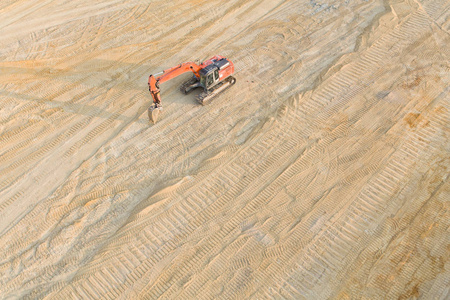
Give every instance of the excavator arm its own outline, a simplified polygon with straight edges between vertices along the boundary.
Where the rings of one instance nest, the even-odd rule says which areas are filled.
[[[149,90],[152,96],[155,107],[159,107],[161,102],[160,91],[159,84],[174,78],[180,75],[189,71],[192,71],[198,79],[200,77],[199,72],[201,67],[193,62],[187,62],[166,70],[162,72],[154,75],[150,75],[148,80]]]

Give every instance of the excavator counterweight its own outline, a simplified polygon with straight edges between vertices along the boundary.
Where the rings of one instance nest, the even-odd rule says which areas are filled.
[[[162,110],[160,91],[160,84],[187,72],[191,71],[193,76],[181,85],[180,89],[185,95],[194,89],[200,87],[204,89],[197,97],[197,101],[203,105],[207,104],[216,96],[235,83],[236,79],[231,76],[234,72],[234,64],[229,60],[222,56],[216,55],[199,65],[193,62],[189,62],[183,63],[159,73],[149,76],[148,82],[149,90],[153,100],[153,104],[148,110],[149,120],[155,124]]]

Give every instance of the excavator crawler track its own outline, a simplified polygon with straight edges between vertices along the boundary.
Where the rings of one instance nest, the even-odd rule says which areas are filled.
[[[195,77],[192,77],[192,78],[186,81],[180,86],[180,90],[183,94],[187,94],[188,93],[187,88],[189,87],[198,81],[199,80]]]
[[[197,102],[203,105],[207,105],[208,104],[219,94],[223,92],[230,87],[235,84],[236,80],[234,77],[230,76],[228,78],[221,83],[215,86],[212,91],[200,93],[196,98]]]

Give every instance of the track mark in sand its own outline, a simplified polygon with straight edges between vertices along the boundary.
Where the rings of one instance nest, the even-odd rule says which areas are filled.
[[[199,197],[195,197],[195,193],[191,194],[191,197],[194,197],[192,203],[189,199],[185,206],[189,206],[196,207],[205,205],[204,208],[206,208],[210,203],[204,201],[212,196],[209,191],[213,189],[217,189],[219,186],[210,186],[212,187],[205,186],[204,193],[198,191]],[[179,237],[181,235],[173,224],[171,227],[170,223],[164,226],[169,229],[160,228],[161,236],[165,236],[169,235],[169,241],[163,246],[168,246],[173,249],[172,247],[176,246],[170,238],[170,234],[171,235],[176,233]],[[154,256],[161,258],[170,251],[164,250],[159,250]],[[231,174],[240,168],[231,167],[229,175],[228,174],[229,178],[234,178],[238,179],[239,177]],[[228,184],[222,185],[221,184],[220,188],[227,189]],[[147,263],[144,265],[147,273],[148,267],[152,266]],[[201,223],[194,221],[195,227],[199,227]],[[194,229],[188,229],[188,233],[183,233],[183,235],[190,233]],[[155,228],[162,226],[155,222]],[[159,224],[163,224],[166,222],[160,221]],[[207,216],[208,214],[204,212],[203,216]],[[192,228],[191,225],[187,228]],[[161,256],[160,251],[163,256]],[[229,197],[226,198],[229,199]]]
[[[366,189],[366,193],[361,194],[361,202],[353,208],[353,217],[346,222],[346,227],[343,227],[341,231],[349,241],[353,241],[362,234],[362,230],[369,220],[374,221],[376,220],[375,216],[387,208],[379,202],[384,200],[380,197],[385,193],[390,194],[395,190],[394,186],[398,183],[399,179],[405,176],[408,169],[403,166],[405,161],[410,163],[418,160],[417,154],[427,153],[424,148],[418,148],[421,150],[415,150],[419,147],[424,147],[430,140],[422,141],[416,138],[405,144],[414,146],[412,147],[400,148],[397,153],[405,153],[400,157],[395,157],[398,159],[391,161],[383,172],[379,174],[379,179],[372,181],[371,187]],[[338,255],[342,250],[345,254],[349,250],[348,246],[343,248],[330,241],[330,254],[326,257],[321,256],[310,257],[309,263],[320,258],[321,262],[314,263],[317,268],[312,268],[313,270],[324,270],[324,265],[327,272],[342,264],[343,257]],[[317,284],[322,276],[319,271],[319,275],[315,274],[302,273],[304,278],[316,278],[311,283],[311,280],[303,283],[299,282],[292,283],[294,286],[298,286],[302,292],[308,294],[313,286]],[[308,264],[305,270],[305,266],[298,265],[298,270],[303,270],[307,273],[311,268]],[[447,117],[443,121],[438,122],[441,126],[447,121]],[[432,132],[425,130],[427,136],[432,136]],[[364,224],[362,227],[354,224]],[[333,247],[340,250],[334,251]],[[298,272],[296,272],[296,278],[298,278]],[[416,136],[416,134],[411,134],[411,136]],[[352,221],[355,217],[357,221]],[[318,246],[314,243],[314,248]],[[321,263],[322,266],[316,265]],[[409,155],[417,155],[411,157]]]
[[[438,0],[434,1],[426,0],[425,1],[419,0],[415,0],[420,6],[421,10],[422,9],[429,15],[430,19],[442,29],[442,24],[439,24],[439,22],[443,22],[446,20],[441,20],[442,15],[443,16],[447,16],[449,12],[450,8],[450,3],[446,0]]]
[[[71,129],[70,134],[80,136],[58,152],[65,161],[100,140],[111,126],[116,128],[106,139],[106,145],[69,175],[62,186],[50,195],[51,199],[24,218],[18,227],[25,227],[42,217],[40,207],[49,207],[44,224],[40,224],[35,236],[44,235],[51,228],[50,246],[64,245],[70,235],[78,237],[76,246],[53,262],[45,253],[45,247],[37,247],[36,253],[43,256],[31,257],[21,249],[33,249],[32,241],[20,232],[11,232],[4,238],[12,244],[7,254],[27,263],[22,273],[5,286],[7,292],[23,287],[31,298],[99,298],[140,297],[205,298],[259,297],[300,298],[306,293],[322,292],[326,278],[339,278],[343,260],[351,262],[357,259],[347,253],[360,249],[359,241],[371,242],[364,220],[379,224],[390,207],[385,198],[397,191],[412,174],[398,159],[407,160],[417,169],[417,155],[429,159],[425,154],[440,151],[427,143],[436,136],[435,144],[442,140],[449,115],[430,112],[431,106],[408,107],[404,102],[389,103],[382,97],[370,97],[379,76],[386,76],[385,64],[396,64],[398,52],[412,49],[429,36],[422,20],[415,24],[403,22],[388,41],[374,45],[321,83],[315,90],[286,102],[273,118],[266,118],[254,105],[266,106],[279,92],[274,86],[281,86],[287,90],[301,81],[295,75],[306,68],[299,61],[299,51],[292,48],[282,54],[277,49],[307,45],[297,40],[304,32],[297,26],[290,31],[279,25],[272,31],[263,28],[278,24],[312,4],[286,2],[274,10],[277,21],[260,19],[262,31],[257,38],[269,47],[253,55],[254,60],[265,58],[290,64],[254,74],[280,78],[266,88],[264,79],[255,80],[257,88],[242,89],[237,98],[248,100],[244,108],[234,105],[234,95],[224,94],[224,101],[215,103],[213,109],[195,110],[186,119],[175,102],[167,106],[168,117],[149,129],[142,129],[132,117],[122,124],[88,116],[90,126]],[[131,19],[143,17],[142,29],[150,23],[157,32],[161,29],[155,20],[148,21],[138,8],[125,10],[107,6],[109,12],[102,20],[102,33],[120,26],[120,33],[67,48],[64,53],[71,54],[67,65],[85,69],[80,52],[92,61],[102,44],[111,49],[128,36],[127,43],[135,43],[128,31],[135,23]],[[148,58],[178,60],[170,51],[154,51],[146,33],[139,29],[142,44],[104,52],[106,57],[132,48],[133,54],[123,59],[131,65],[148,65]],[[79,232],[71,233],[77,226],[65,226],[73,220],[79,224],[97,217],[101,211],[96,205],[108,207],[114,200],[116,206],[113,219],[98,219],[99,227],[91,223]],[[233,2],[229,11],[212,9],[211,17],[226,18],[229,13],[244,18],[248,8],[259,10],[258,4]],[[413,126],[403,128],[412,138],[404,143],[396,142],[393,137],[401,132],[409,108],[419,110],[422,115],[411,122]],[[91,17],[87,23],[74,22],[84,39],[90,38],[98,19]],[[215,36],[210,17],[197,20],[199,32],[206,37]],[[173,21],[166,31],[174,35],[189,32],[190,18],[178,27]],[[334,7],[329,7],[326,13],[314,17],[316,21],[324,19],[320,26],[331,26]],[[16,139],[4,157],[11,157],[13,151],[26,149],[28,142]],[[171,3],[157,3],[163,18],[169,21]],[[241,119],[242,125],[231,128],[239,114],[257,116],[257,122]],[[114,224],[135,205],[133,212],[116,233]],[[198,45],[187,36],[181,47],[189,53]],[[37,58],[47,45],[43,42],[28,54]],[[30,103],[22,109],[27,114],[45,108]],[[410,31],[405,35],[401,26],[423,27],[421,33]],[[120,105],[119,114],[130,107],[128,102],[108,99]],[[227,34],[226,30],[211,42],[206,38],[199,41],[218,44]],[[151,186],[162,173],[158,194],[152,193]],[[29,271],[39,264],[47,266],[40,274],[34,275]],[[444,110],[447,104],[434,94],[430,98]],[[235,132],[243,132],[241,142],[231,146]],[[37,130],[32,125],[21,138],[30,138]],[[229,54],[247,53],[253,50],[236,47]],[[327,49],[342,40],[323,40]],[[162,153],[159,166],[154,160],[155,153]],[[409,88],[417,92],[425,80]],[[79,220],[69,218],[79,213],[87,216]],[[136,80],[146,72],[138,70],[132,80]],[[360,18],[350,25],[358,27],[365,18]],[[98,78],[94,76],[88,87],[94,87]],[[331,200],[344,195],[344,199],[337,204]],[[45,84],[32,86],[39,93]],[[24,191],[17,189],[9,196],[14,197]],[[383,249],[375,246],[375,250],[383,257]],[[423,128],[429,117],[431,127]],[[165,176],[173,180],[163,185]],[[54,155],[57,145],[47,152]],[[40,40],[39,34],[29,40]],[[250,58],[245,64],[256,64]],[[332,214],[333,209],[344,214]],[[77,117],[71,125],[81,120]],[[314,44],[314,37],[307,46]]]
[[[379,179],[373,183],[373,189],[376,191],[392,191],[392,186],[391,186],[381,179]],[[358,236],[359,230],[357,227],[352,227],[349,222],[348,224],[348,228],[344,229],[344,235],[347,234],[346,238],[350,240],[351,241],[356,237]],[[331,258],[337,254],[339,258],[339,252],[334,253],[333,251],[333,256],[328,257],[330,258],[325,258],[325,260],[329,259],[330,261],[329,260],[330,265],[334,265],[332,264],[338,265],[338,260],[335,259],[337,258]],[[377,206],[374,202],[366,201],[362,204],[364,205],[368,205],[369,208],[373,209],[374,207],[377,208]],[[345,247],[340,249],[349,249],[347,243],[347,246],[342,246]],[[387,177],[384,173],[381,178],[387,178]],[[366,214],[365,217],[370,219],[370,215]],[[359,214],[355,214],[356,217]],[[335,247],[340,247],[336,245],[335,245]],[[359,223],[355,223],[353,224],[357,224]],[[160,290],[161,292],[161,289],[157,289]]]
[[[148,272],[149,269],[151,265],[150,263],[146,263],[144,268],[139,270],[137,275],[130,275],[131,277],[136,279],[131,279],[130,278],[131,282],[136,282],[137,278],[141,278],[141,273],[144,272]],[[209,198],[206,194],[201,194],[197,199],[198,203],[202,203],[204,200]],[[338,110],[335,106],[334,108],[335,109],[326,111],[326,114],[331,115],[333,115],[334,111]],[[168,230],[161,228],[161,234],[167,234]],[[177,225],[171,225],[169,224],[167,226],[173,230],[175,229]],[[163,292],[165,288],[162,285],[162,289],[158,288],[156,290]],[[348,101],[351,97],[351,96],[356,94],[356,92],[355,92],[345,99]],[[322,101],[323,105],[322,107],[327,105],[327,101],[323,102]],[[313,113],[309,112],[311,111],[306,110],[305,111],[308,115]],[[227,197],[226,200],[230,201],[233,197]],[[161,252],[164,256],[164,253],[168,253],[171,251],[163,251],[165,252]],[[259,151],[255,152],[254,156],[258,156],[258,152]],[[161,256],[157,254],[155,256],[159,258],[163,256]],[[366,84],[361,87],[363,88],[368,86]],[[304,108],[308,105],[304,103],[303,108]],[[319,109],[315,109],[315,111],[320,111],[320,107]],[[246,184],[250,183],[249,181],[245,181]],[[292,144],[287,145],[292,148]],[[169,243],[173,246],[175,246],[175,244],[171,243]],[[357,92],[361,91],[361,88],[360,90],[356,90]],[[332,90],[327,93],[333,92]],[[177,226],[181,226],[181,222],[180,224]],[[310,106],[314,108],[316,107],[312,106]],[[320,98],[319,101],[321,101]],[[318,121],[317,124],[319,124]],[[337,90],[339,89],[334,89]],[[325,97],[327,96],[326,94]],[[332,141],[332,136],[331,139]]]
[[[40,9],[41,9],[54,1],[52,0],[45,0],[47,1],[42,1],[36,3],[30,7],[29,5],[25,5],[25,8],[22,6],[18,8],[13,7],[14,12],[12,15],[10,12],[9,16],[14,16],[9,18],[5,17],[0,24],[0,29],[2,29],[10,25]]]
[[[212,251],[213,247],[234,229],[234,224],[239,223],[238,219],[242,219],[243,215],[247,215],[258,207],[260,207],[261,201],[265,201],[267,194],[264,189],[261,196],[259,194],[255,201],[260,202],[259,205],[255,203],[249,204],[224,226],[214,237],[209,238],[209,240],[212,245],[205,248],[201,248],[200,253],[190,260],[196,261],[209,252]],[[244,181],[239,182],[238,185],[247,185],[258,176],[262,175],[267,176],[263,170],[269,169],[269,161],[271,165],[276,162],[280,163],[280,159],[268,158],[267,161],[262,163],[262,165],[257,167],[251,174],[256,174],[254,175],[247,175]],[[294,150],[296,148],[291,145],[292,144],[286,143],[277,152],[281,154],[282,152],[284,159],[289,159],[290,155],[285,155]],[[234,197],[223,195],[222,201],[214,203],[211,207],[215,212],[219,209],[218,205],[225,205],[224,201],[229,202]],[[155,297],[162,294],[154,293],[157,291],[165,291],[163,286],[158,287],[159,283],[154,287],[152,288],[150,296]],[[182,274],[174,274],[171,272],[166,276],[173,276],[171,277],[174,281],[176,277],[180,278]],[[285,178],[277,178],[276,182],[284,182]],[[290,174],[294,173],[298,170],[290,168]],[[236,190],[235,186],[232,190]],[[286,149],[282,148],[286,147]]]
[[[387,200],[397,199],[393,196],[401,190],[401,185],[405,184],[406,175],[415,170],[420,157],[442,141],[435,135],[429,135],[428,145],[416,144],[412,146],[406,143],[399,149],[379,175],[369,182],[367,186],[347,210],[346,216],[341,217],[339,221],[334,223],[328,234],[323,233],[320,239],[320,256],[317,252],[318,242],[314,243],[314,248],[310,248],[297,267],[296,277],[311,278],[306,284],[297,284],[301,292],[308,296],[314,286],[320,286],[320,282],[326,281],[329,277],[319,273],[320,277],[312,273],[321,270],[329,272],[329,276],[345,266],[351,258],[351,253],[358,253],[368,238],[367,230],[371,230],[372,224],[377,224],[378,218],[388,209],[388,205],[393,205],[392,201]],[[439,132],[439,126],[433,130],[433,124],[429,124],[432,132],[424,129],[423,132],[434,133]],[[394,173],[395,177],[388,176],[394,170],[401,170],[404,175]],[[419,139],[410,138],[413,143]],[[450,113],[446,117],[450,122]],[[319,258],[322,262],[322,266],[318,263]]]
[[[20,160],[16,161],[5,170],[2,170],[2,174],[8,173],[12,169],[16,170],[18,167],[22,167],[26,165],[29,169],[30,165],[30,162],[36,162],[36,160],[40,158],[51,150],[57,149],[56,146],[61,143],[67,140],[70,136],[70,134],[76,134],[78,129],[81,130],[80,124],[88,124],[93,117],[89,117],[77,125],[73,127],[71,127],[69,131],[66,131],[60,134],[58,138],[51,140],[49,144],[45,147],[36,152],[34,152],[30,155],[25,156]],[[93,139],[97,135],[101,133],[108,128],[108,124],[111,124],[112,120],[108,120],[99,126],[98,126],[86,137],[81,141],[85,144]],[[64,105],[68,105],[80,99],[85,95],[89,94],[90,90],[86,90],[81,95],[79,94],[66,104]],[[113,118],[119,116],[121,112],[125,110],[132,105],[130,103],[128,106],[122,107],[119,113],[113,114]],[[61,96],[64,92],[59,91],[54,94],[50,97],[52,99],[58,96]],[[75,148],[72,147],[66,155],[65,158],[68,158]],[[11,181],[4,181],[3,184],[2,189],[4,189]],[[47,127],[44,133],[49,132],[52,128]],[[32,141],[37,137],[31,137],[27,140],[30,142]],[[105,81],[102,83],[102,87],[109,83]],[[78,82],[84,82],[87,78],[83,78]],[[120,93],[115,95],[114,99],[118,98]],[[18,134],[13,137],[17,138]],[[121,90],[122,94],[125,92]],[[21,175],[23,177],[25,173]],[[18,132],[21,134],[23,132]]]
[[[10,205],[16,200],[24,194],[21,192],[17,193],[14,196],[7,200],[1,203],[0,204],[0,212]]]

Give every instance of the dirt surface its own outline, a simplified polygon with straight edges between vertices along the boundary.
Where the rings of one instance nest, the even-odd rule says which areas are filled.
[[[450,0],[331,0],[289,1],[277,0],[221,1],[53,0],[17,1],[0,1],[0,286],[0,299],[448,299],[450,295],[450,183],[448,177],[450,165]],[[235,63],[236,84],[203,108],[195,102],[196,91],[186,96],[178,92],[180,84],[192,75],[184,75],[161,85],[164,110],[157,125],[150,124],[146,113],[151,100],[147,87],[148,76],[182,62],[206,59],[216,54],[226,56]]]

